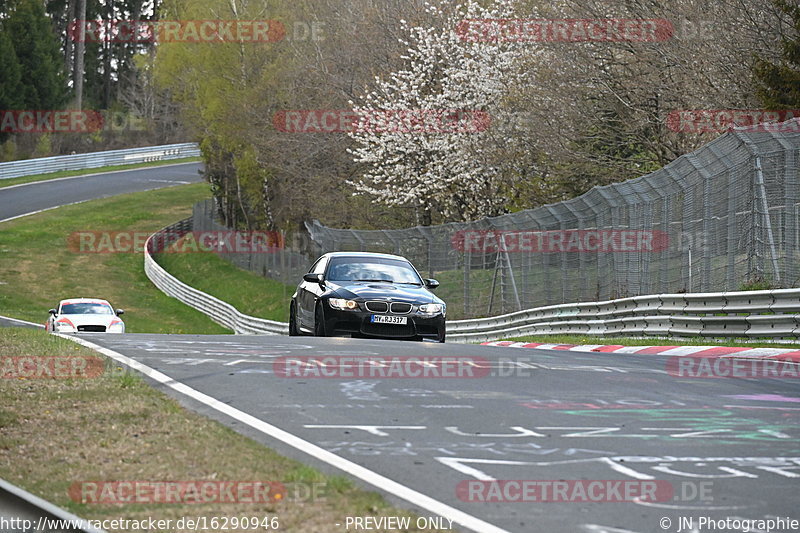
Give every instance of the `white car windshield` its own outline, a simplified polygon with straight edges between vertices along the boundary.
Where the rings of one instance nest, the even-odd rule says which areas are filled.
[[[114,314],[113,310],[109,305],[97,303],[70,303],[61,305],[61,314],[73,315],[82,314],[89,314],[112,315]]]

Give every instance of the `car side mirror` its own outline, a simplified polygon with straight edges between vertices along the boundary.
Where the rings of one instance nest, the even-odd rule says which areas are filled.
[[[314,283],[320,283],[320,284],[324,281],[324,277],[323,274],[312,273],[308,273],[303,276],[303,280],[307,282]]]
[[[56,315],[57,314],[57,310],[55,309],[51,309],[47,312],[52,315]]]
[[[124,314],[125,311],[122,309],[116,309],[115,312],[115,314],[119,316],[120,315]]]
[[[436,289],[440,284],[437,280],[433,279],[425,279],[424,282],[426,287],[432,290]]]

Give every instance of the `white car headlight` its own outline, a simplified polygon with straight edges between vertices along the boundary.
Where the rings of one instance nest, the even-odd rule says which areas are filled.
[[[55,327],[58,332],[73,332],[77,331],[73,323],[69,319],[65,318],[62,318],[55,321]]]
[[[122,321],[116,320],[111,323],[107,329],[107,332],[114,333],[124,333],[124,324]]]
[[[358,310],[359,308],[358,303],[353,300],[340,299],[334,298],[330,298],[328,301],[332,308],[342,310]]]
[[[432,304],[426,304],[420,305],[419,310],[421,314],[431,315],[435,315],[441,313],[445,307],[441,304],[430,303]]]

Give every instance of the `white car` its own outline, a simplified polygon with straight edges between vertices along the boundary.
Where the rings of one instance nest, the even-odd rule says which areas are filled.
[[[46,324],[46,331],[61,333],[96,332],[125,333],[125,325],[119,317],[125,312],[121,309],[114,309],[107,300],[88,298],[74,298],[60,301],[58,308],[49,310],[50,316]]]

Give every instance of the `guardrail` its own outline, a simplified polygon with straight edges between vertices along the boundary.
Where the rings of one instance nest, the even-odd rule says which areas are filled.
[[[0,163],[0,179],[5,179],[30,175],[43,174],[61,171],[90,169],[107,166],[142,163],[154,161],[169,160],[200,156],[200,149],[196,143],[174,144],[79,154],[23,160]]]
[[[800,289],[779,289],[775,290],[712,293],[668,294],[635,297],[598,302],[556,305],[522,311],[489,318],[448,322],[448,336],[454,336],[465,342],[483,342],[516,336],[551,334],[570,334],[600,336],[631,335],[659,336],[754,337],[775,338],[800,336]]]
[[[447,321],[447,339],[452,342],[484,342],[525,335],[564,334],[607,336],[621,335],[734,337],[762,337],[767,338],[800,337],[800,289],[778,289],[774,290],[681,294],[666,294],[634,297],[598,302],[553,305],[486,318],[451,321]],[[187,219],[161,230],[148,239],[145,254],[145,270],[151,281],[165,293],[204,313],[218,323],[239,333],[252,334],[288,334],[288,324],[244,315],[229,304],[186,285],[169,274],[152,259],[150,252],[157,243],[160,249],[169,244],[165,239],[177,239],[177,234],[192,230],[192,219]]]
[[[288,324],[254,317],[240,313],[235,307],[214,297],[185,284],[165,271],[152,257],[151,252],[155,249],[162,250],[167,248],[171,243],[178,239],[180,234],[192,231],[192,219],[188,218],[165,228],[149,237],[145,244],[144,259],[145,272],[149,279],[164,293],[175,298],[206,315],[215,322],[232,330],[237,334],[259,334],[284,335],[288,334]]]
[[[4,528],[3,531],[53,531],[75,533],[106,533],[105,530],[92,527],[87,521],[62,509],[55,505],[24,490],[0,478],[0,516],[7,521],[11,518],[17,519],[16,526],[9,529]]]

